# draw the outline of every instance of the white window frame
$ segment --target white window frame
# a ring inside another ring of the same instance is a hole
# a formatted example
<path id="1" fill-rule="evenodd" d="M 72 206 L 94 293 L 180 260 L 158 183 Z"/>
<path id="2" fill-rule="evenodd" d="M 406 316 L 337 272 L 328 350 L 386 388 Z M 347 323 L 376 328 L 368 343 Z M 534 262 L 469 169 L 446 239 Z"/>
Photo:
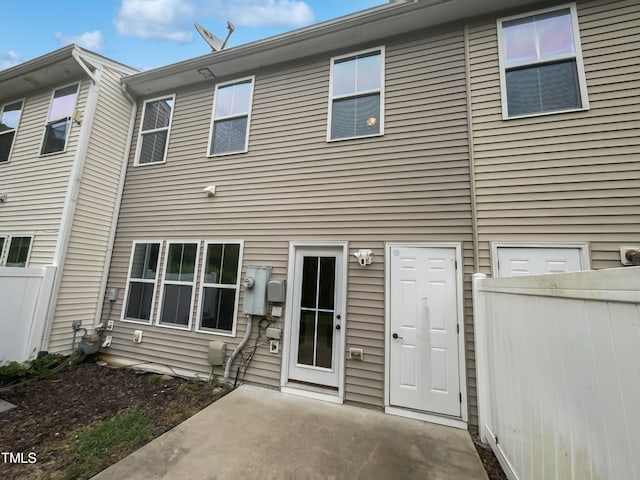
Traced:
<path id="1" fill-rule="evenodd" d="M 502 114 L 503 120 L 532 117 L 589 110 L 589 104 L 586 79 L 580 37 L 579 24 L 575 2 L 552 7 L 498 19 L 497 24 L 501 96 Z M 539 60 L 525 61 L 508 67 L 508 69 L 518 68 L 566 60 L 575 60 L 582 107 L 509 116 L 507 100 L 506 72 L 507 68 L 505 58 L 502 28 L 503 23 L 535 15 L 542 14 L 569 9 L 571 19 L 574 47 L 575 53 Z"/>
<path id="2" fill-rule="evenodd" d="M 196 294 L 196 287 L 198 276 L 198 269 L 201 263 L 200 258 L 200 254 L 201 240 L 186 239 L 184 240 L 169 240 L 165 242 L 164 257 L 160 287 L 160 295 L 156 312 L 156 320 L 155 325 L 160 327 L 188 331 L 192 330 L 195 294 Z M 166 284 L 175 285 L 189 285 L 193 288 L 190 303 L 188 324 L 184 326 L 161 323 L 161 318 L 163 307 L 165 288 Z M 166 281 L 166 274 L 170 248 L 174 244 L 196 244 L 196 253 L 193 277 L 193 281 L 189 282 L 170 280 Z"/>
<path id="3" fill-rule="evenodd" d="M 14 129 L 7 130 L 3 132 L 0 132 L 0 136 L 14 131 L 14 136 L 11 147 L 6 161 L 0 163 L 0 165 L 6 164 L 10 163 L 18 132 L 23 117 L 23 113 L 26 101 L 25 97 L 20 99 L 18 99 L 4 103 L 0 108 L 0 120 L 6 106 L 21 102 L 22 106 L 21 107 L 18 123 Z"/>
<path id="4" fill-rule="evenodd" d="M 196 320 L 196 332 L 229 337 L 235 337 L 236 333 L 240 292 L 240 287 L 242 275 L 242 271 L 244 247 L 244 240 L 228 240 L 211 240 L 205 241 L 202 261 L 201 262 L 201 267 L 200 282 Z M 233 324 L 231 332 L 221 330 L 205 329 L 201 328 L 201 319 L 204 287 L 235 289 L 236 293 L 233 320 Z M 228 284 L 220 284 L 206 283 L 204 277 L 205 275 L 206 257 L 209 245 L 217 245 L 220 244 L 224 245 L 233 244 L 240 244 L 239 252 L 237 276 L 235 287 Z"/>
<path id="5" fill-rule="evenodd" d="M 0 267 L 13 268 L 26 268 L 29 266 L 30 258 L 32 252 L 33 246 L 34 234 L 30 233 L 26 233 L 22 234 L 18 233 L 19 234 L 0 234 L 0 238 L 4 238 L 4 243 L 1 251 L 0 252 Z M 30 238 L 29 247 L 26 258 L 24 267 L 7 267 L 6 264 L 9 251 L 12 239 L 16 237 L 23 237 Z"/>
<path id="6" fill-rule="evenodd" d="M 155 305 L 155 301 L 157 296 L 158 280 L 160 273 L 161 259 L 163 252 L 163 240 L 135 240 L 132 242 L 129 266 L 122 307 L 121 318 L 120 316 L 121 321 L 139 324 L 151 325 L 153 322 Z M 156 268 L 156 275 L 154 279 L 134 279 L 135 282 L 146 283 L 154 283 L 154 289 L 150 311 L 149 320 L 136 319 L 126 317 L 126 312 L 128 304 L 130 290 L 129 289 L 131 281 L 131 275 L 135 250 L 138 244 L 159 244 L 158 262 Z"/>
<path id="7" fill-rule="evenodd" d="M 367 138 L 384 136 L 385 100 L 385 65 L 386 61 L 385 46 L 379 46 L 372 48 L 338 56 L 332 57 L 330 63 L 330 74 L 328 104 L 328 119 L 326 139 L 327 142 L 335 142 L 360 138 Z M 380 128 L 378 133 L 368 135 L 364 135 L 332 139 L 331 135 L 333 112 L 333 101 L 337 100 L 373 94 L 378 93 L 380 97 L 380 113 L 379 124 Z M 334 68 L 335 62 L 344 59 L 377 51 L 380 51 L 380 88 L 361 91 L 355 93 L 343 95 L 333 96 Z"/>
<path id="8" fill-rule="evenodd" d="M 210 126 L 209 138 L 207 146 L 207 157 L 217 157 L 244 153 L 248 152 L 249 139 L 253 106 L 253 100 L 255 84 L 255 75 L 239 78 L 232 81 L 216 84 L 214 94 L 214 98 Z M 245 117 L 245 114 L 234 114 L 215 118 L 215 111 L 218 94 L 219 89 L 235 84 L 245 82 L 249 80 L 251 81 L 251 85 L 249 103 L 247 117 L 247 125 L 244 149 L 242 150 L 218 153 L 212 153 L 211 154 L 214 130 L 215 121 L 228 120 Z"/>
<path id="9" fill-rule="evenodd" d="M 138 134 L 134 164 L 134 166 L 140 167 L 144 167 L 152 165 L 157 165 L 166 163 L 170 141 L 170 137 L 172 128 L 172 123 L 176 105 L 176 94 L 169 94 L 147 99 L 144 101 L 138 129 Z M 145 131 L 143 129 L 144 120 L 148 103 L 149 103 L 161 100 L 167 100 L 171 99 L 173 103 L 169 119 L 169 123 L 167 127 L 156 128 Z M 142 139 L 144 134 L 151 134 L 167 130 L 167 135 L 163 158 L 162 162 L 154 162 L 140 163 L 140 158 L 142 147 Z"/>
<path id="10" fill-rule="evenodd" d="M 74 82 L 58 87 L 54 88 L 50 95 L 49 108 L 48 108 L 44 126 L 44 130 L 40 144 L 40 149 L 39 156 L 42 157 L 66 153 L 69 141 L 70 134 L 74 124 L 73 117 L 75 111 L 76 111 L 82 88 L 83 82 Z M 72 86 L 77 84 L 77 89 L 75 102 L 69 117 L 63 117 L 52 120 L 49 120 L 49 116 L 53 105 L 54 96 L 56 91 L 61 90 Z M 43 150 L 49 125 L 58 122 L 66 118 L 69 122 L 69 126 L 66 133 L 65 144 L 63 149 L 57 152 L 43 153 Z"/>

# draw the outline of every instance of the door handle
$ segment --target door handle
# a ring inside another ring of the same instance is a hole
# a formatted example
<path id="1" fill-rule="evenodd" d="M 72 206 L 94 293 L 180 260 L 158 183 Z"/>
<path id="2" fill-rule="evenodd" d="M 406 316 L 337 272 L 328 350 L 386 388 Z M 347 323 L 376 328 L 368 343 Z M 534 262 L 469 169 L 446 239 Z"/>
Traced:
<path id="1" fill-rule="evenodd" d="M 403 339 L 403 337 L 399 337 L 397 333 L 393 333 L 392 336 L 395 339 Z"/>

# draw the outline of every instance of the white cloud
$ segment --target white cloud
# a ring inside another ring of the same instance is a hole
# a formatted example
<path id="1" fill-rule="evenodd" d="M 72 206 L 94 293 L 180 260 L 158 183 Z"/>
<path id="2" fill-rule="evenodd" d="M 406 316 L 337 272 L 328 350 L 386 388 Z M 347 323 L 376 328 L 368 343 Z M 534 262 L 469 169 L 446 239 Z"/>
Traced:
<path id="1" fill-rule="evenodd" d="M 122 0 L 121 6 L 117 13 L 114 23 L 118 34 L 125 36 L 131 36 L 146 39 L 155 39 L 166 40 L 183 43 L 191 41 L 193 34 L 193 28 L 190 24 L 194 21 L 195 7 L 189 0 Z"/>
<path id="2" fill-rule="evenodd" d="M 0 55 L 0 70 L 6 69 L 16 65 L 21 62 L 21 56 L 16 52 L 10 49 L 6 54 Z"/>
<path id="3" fill-rule="evenodd" d="M 105 45 L 104 38 L 100 30 L 95 30 L 90 32 L 86 32 L 79 35 L 66 35 L 59 32 L 55 33 L 54 36 L 58 41 L 61 46 L 68 45 L 74 43 L 82 47 L 95 51 L 100 51 L 104 49 Z"/>
<path id="4" fill-rule="evenodd" d="M 306 2 L 299 0 L 226 0 L 222 9 L 217 15 L 223 19 L 227 19 L 240 26 L 255 27 L 263 26 L 280 27 L 297 27 L 312 24 L 315 20 L 315 16 L 311 8 Z"/>

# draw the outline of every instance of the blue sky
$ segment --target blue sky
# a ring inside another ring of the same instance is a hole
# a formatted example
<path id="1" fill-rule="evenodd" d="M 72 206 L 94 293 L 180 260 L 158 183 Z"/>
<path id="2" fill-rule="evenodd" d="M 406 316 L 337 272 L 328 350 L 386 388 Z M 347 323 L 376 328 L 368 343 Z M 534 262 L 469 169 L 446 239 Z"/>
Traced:
<path id="1" fill-rule="evenodd" d="M 198 22 L 223 39 L 226 34 L 226 20 L 230 20 L 236 27 L 228 46 L 235 46 L 386 3 L 388 0 L 83 0 L 25 0 L 18 2 L 0 1 L 0 3 L 11 3 L 10 8 L 4 8 L 2 18 L 2 40 L 0 44 L 0 70 L 47 53 L 70 43 L 75 43 L 138 69 L 154 68 L 208 53 L 210 49 L 196 32 L 193 23 Z"/>

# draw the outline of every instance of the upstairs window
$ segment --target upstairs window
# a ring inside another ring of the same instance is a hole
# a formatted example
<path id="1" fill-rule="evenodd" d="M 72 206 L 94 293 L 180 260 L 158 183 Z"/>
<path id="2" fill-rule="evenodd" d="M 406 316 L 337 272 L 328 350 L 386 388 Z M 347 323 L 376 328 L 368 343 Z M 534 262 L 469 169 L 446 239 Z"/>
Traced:
<path id="1" fill-rule="evenodd" d="M 162 97 L 164 98 L 153 99 L 145 101 L 142 115 L 142 119 L 138 141 L 136 159 L 136 164 L 140 165 L 158 163 L 162 163 L 166 161 L 167 149 L 172 118 L 175 96 Z"/>
<path id="2" fill-rule="evenodd" d="M 499 20 L 498 25 L 499 36 L 503 118 L 509 118 L 564 111 L 588 109 L 588 101 L 575 4 L 558 9 L 546 10 L 523 16 Z"/>
<path id="3" fill-rule="evenodd" d="M 217 155 L 244 152 L 248 151 L 248 138 L 254 79 L 252 77 L 230 83 L 217 85 L 215 90 L 209 155 Z"/>
<path id="4" fill-rule="evenodd" d="M 242 243 L 212 243 L 206 242 L 205 253 L 200 292 L 200 302 L 198 331 L 233 335 L 235 331 L 235 319 L 237 314 L 240 280 L 240 272 Z"/>
<path id="5" fill-rule="evenodd" d="M 191 328 L 191 317 L 192 307 L 195 291 L 194 287 L 197 261 L 199 254 L 199 243 L 194 242 L 184 243 L 169 242 L 165 261 L 164 278 L 161 293 L 160 309 L 158 323 L 164 326 L 186 329 Z"/>
<path id="6" fill-rule="evenodd" d="M 4 105 L 0 111 L 0 163 L 9 161 L 13 145 L 23 106 L 23 101 L 21 100 Z"/>
<path id="7" fill-rule="evenodd" d="M 72 117 L 76 104 L 79 88 L 79 84 L 74 84 L 54 91 L 50 106 L 41 153 L 43 155 L 61 152 L 65 151 L 72 121 Z"/>
<path id="8" fill-rule="evenodd" d="M 381 135 L 383 131 L 384 77 L 384 52 L 383 48 L 379 48 L 347 56 L 333 58 L 331 62 L 331 72 L 328 140 L 334 140 Z"/>
<path id="9" fill-rule="evenodd" d="M 134 242 L 129 270 L 128 281 L 122 319 L 126 321 L 137 321 L 150 323 L 154 303 L 158 273 L 158 267 L 160 255 L 161 242 Z"/>
<path id="10" fill-rule="evenodd" d="M 31 248 L 32 236 L 10 236 L 8 237 L 0 237 L 0 253 L 3 259 L 2 265 L 8 267 L 27 267 L 29 256 Z"/>

